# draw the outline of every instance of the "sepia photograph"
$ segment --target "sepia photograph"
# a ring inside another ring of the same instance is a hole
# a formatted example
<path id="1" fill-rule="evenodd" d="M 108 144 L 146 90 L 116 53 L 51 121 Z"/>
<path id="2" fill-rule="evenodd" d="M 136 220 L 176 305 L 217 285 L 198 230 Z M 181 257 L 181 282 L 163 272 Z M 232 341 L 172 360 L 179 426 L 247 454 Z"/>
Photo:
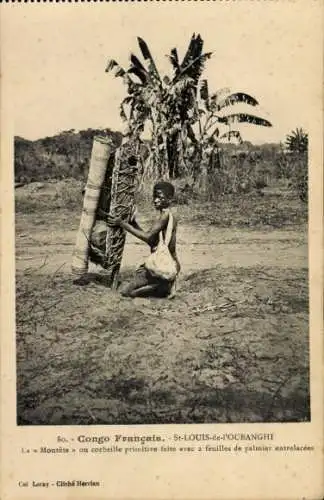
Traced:
<path id="1" fill-rule="evenodd" d="M 299 423 L 311 421 L 310 378 L 308 225 L 309 187 L 308 179 L 310 128 L 315 101 L 309 91 L 318 59 L 309 57 L 310 20 L 315 17 L 298 2 L 263 2 L 208 5 L 207 1 L 196 6 L 188 6 L 150 4 L 143 15 L 144 5 L 111 4 L 105 9 L 50 9 L 38 20 L 34 10 L 16 10 L 9 21 L 17 46 L 8 61 L 15 116 L 13 131 L 15 219 L 16 422 L 18 426 Z"/>

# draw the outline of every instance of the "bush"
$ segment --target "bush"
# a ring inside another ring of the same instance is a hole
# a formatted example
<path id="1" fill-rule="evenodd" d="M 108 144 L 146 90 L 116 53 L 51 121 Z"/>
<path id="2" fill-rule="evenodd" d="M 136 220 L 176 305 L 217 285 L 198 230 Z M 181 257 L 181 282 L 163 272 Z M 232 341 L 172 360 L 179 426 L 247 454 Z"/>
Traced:
<path id="1" fill-rule="evenodd" d="M 216 200 L 221 196 L 231 194 L 247 193 L 255 191 L 261 194 L 263 189 L 271 182 L 274 176 L 272 165 L 268 162 L 263 160 L 255 161 L 254 156 L 247 154 L 236 156 L 231 156 L 227 154 L 222 154 L 219 166 L 211 169 L 205 174 L 202 173 L 198 176 L 196 185 L 199 192 L 204 195 L 205 199 L 211 201 Z M 204 180 L 204 175 L 207 177 Z"/>
<path id="2" fill-rule="evenodd" d="M 289 167 L 290 175 L 290 185 L 294 191 L 295 190 L 299 197 L 303 202 L 308 202 L 308 157 L 306 153 L 287 153 L 287 162 Z"/>

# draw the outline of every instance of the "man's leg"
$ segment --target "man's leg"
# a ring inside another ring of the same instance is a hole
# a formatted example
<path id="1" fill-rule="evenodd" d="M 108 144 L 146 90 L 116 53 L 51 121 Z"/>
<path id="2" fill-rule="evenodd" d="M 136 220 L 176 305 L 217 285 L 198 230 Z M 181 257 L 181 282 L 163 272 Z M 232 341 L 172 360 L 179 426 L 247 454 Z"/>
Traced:
<path id="1" fill-rule="evenodd" d="M 167 297 L 171 298 L 175 295 L 175 291 L 171 283 L 167 280 L 152 277 L 148 271 L 146 270 L 144 266 L 141 266 L 136 272 L 134 281 L 125 285 L 121 287 L 120 292 L 122 296 L 135 298 L 138 297 L 146 297 L 148 296 L 164 298 Z M 170 297 L 170 291 L 174 295 Z"/>
<path id="2" fill-rule="evenodd" d="M 121 295 L 125 297 L 133 297 L 131 298 L 139 297 L 143 297 L 152 294 L 157 288 L 157 284 L 151 281 L 149 275 L 145 268 L 141 266 L 136 272 L 135 277 L 133 281 L 122 286 L 120 290 Z"/>
<path id="3" fill-rule="evenodd" d="M 126 293 L 121 292 L 123 296 L 128 296 L 133 298 L 140 297 L 146 297 L 155 295 L 158 285 L 154 284 L 149 284 L 135 289 L 127 290 Z"/>

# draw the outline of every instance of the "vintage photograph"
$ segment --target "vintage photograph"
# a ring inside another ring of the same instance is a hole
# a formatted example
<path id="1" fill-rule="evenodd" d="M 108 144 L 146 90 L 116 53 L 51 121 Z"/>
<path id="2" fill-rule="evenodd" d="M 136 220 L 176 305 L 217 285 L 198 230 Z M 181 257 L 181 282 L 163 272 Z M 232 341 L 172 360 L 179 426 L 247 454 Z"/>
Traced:
<path id="1" fill-rule="evenodd" d="M 34 12 L 16 10 L 10 22 L 20 44 L 9 61 L 15 109 L 14 135 L 16 368 L 17 426 L 250 423 L 311 422 L 310 399 L 308 231 L 308 150 L 312 103 L 309 87 L 317 60 L 309 57 L 307 12 L 299 2 L 236 3 L 230 7 L 223 2 L 204 3 L 181 15 L 177 4 L 150 4 L 144 15 L 144 5 L 108 4 L 105 10 L 77 8 L 67 16 L 63 8 L 44 11 L 39 23 Z"/>

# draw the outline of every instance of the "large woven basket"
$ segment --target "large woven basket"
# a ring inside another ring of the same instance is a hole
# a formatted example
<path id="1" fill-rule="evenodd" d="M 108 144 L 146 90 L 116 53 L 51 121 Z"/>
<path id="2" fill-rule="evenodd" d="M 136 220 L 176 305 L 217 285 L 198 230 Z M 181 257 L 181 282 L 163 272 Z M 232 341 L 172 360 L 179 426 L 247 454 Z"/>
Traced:
<path id="1" fill-rule="evenodd" d="M 97 136 L 94 139 L 90 162 L 87 182 L 85 192 L 83 206 L 80 223 L 77 235 L 72 261 L 72 272 L 77 276 L 81 276 L 87 273 L 89 262 L 89 255 L 92 229 L 93 229 L 98 213 L 99 201 L 103 207 L 107 199 L 105 193 L 110 190 L 110 186 L 105 186 L 109 179 L 109 175 L 107 175 L 107 170 L 109 159 L 115 148 L 114 144 L 109 138 Z"/>
<path id="2" fill-rule="evenodd" d="M 137 186 L 138 158 L 138 142 L 134 140 L 129 140 L 122 144 L 116 152 L 115 161 L 112 177 L 110 212 L 111 216 L 120 217 L 124 220 L 129 220 L 134 206 L 134 199 Z M 106 241 L 106 253 L 103 267 L 111 272 L 111 281 L 114 288 L 117 284 L 117 278 L 121 263 L 126 237 L 125 231 L 119 227 L 109 227 L 107 232 Z"/>

